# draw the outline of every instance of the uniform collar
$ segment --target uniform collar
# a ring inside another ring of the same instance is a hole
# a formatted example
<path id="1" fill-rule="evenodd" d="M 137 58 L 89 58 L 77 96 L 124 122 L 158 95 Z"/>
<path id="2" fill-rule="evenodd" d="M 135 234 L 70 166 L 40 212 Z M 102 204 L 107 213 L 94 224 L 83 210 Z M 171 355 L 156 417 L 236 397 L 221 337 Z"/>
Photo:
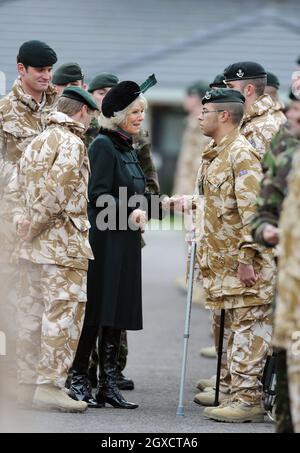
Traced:
<path id="1" fill-rule="evenodd" d="M 274 103 L 271 97 L 267 94 L 264 94 L 258 98 L 250 108 L 248 112 L 244 115 L 243 121 L 244 123 L 249 121 L 253 118 L 256 117 L 261 116 L 274 108 Z"/>
<path id="2" fill-rule="evenodd" d="M 36 112 L 44 108 L 46 105 L 49 106 L 53 105 L 57 98 L 57 94 L 53 86 L 49 85 L 48 89 L 46 91 L 43 96 L 42 102 L 38 103 L 33 97 L 24 91 L 21 81 L 20 77 L 18 77 L 13 84 L 12 91 L 17 100 L 22 103 L 28 107 L 33 111 Z"/>
<path id="3" fill-rule="evenodd" d="M 236 139 L 240 134 L 240 130 L 239 128 L 235 128 L 232 132 L 226 135 L 222 138 L 218 146 L 214 140 L 212 140 L 204 151 L 202 155 L 202 159 L 212 161 L 218 154 L 228 147 L 231 143 L 235 141 Z"/>
<path id="4" fill-rule="evenodd" d="M 48 125 L 59 125 L 66 128 L 76 135 L 83 139 L 85 131 L 85 126 L 81 123 L 73 120 L 72 118 L 65 114 L 61 112 L 54 112 L 49 115 L 48 114 L 47 121 Z"/>

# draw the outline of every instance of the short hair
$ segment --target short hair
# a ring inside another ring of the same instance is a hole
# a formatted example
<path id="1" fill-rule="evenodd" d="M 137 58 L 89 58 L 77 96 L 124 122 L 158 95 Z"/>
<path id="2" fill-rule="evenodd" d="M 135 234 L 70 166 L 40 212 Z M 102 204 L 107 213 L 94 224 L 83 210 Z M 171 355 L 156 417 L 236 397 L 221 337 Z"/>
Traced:
<path id="1" fill-rule="evenodd" d="M 99 117 L 99 123 L 101 127 L 110 130 L 115 130 L 119 127 L 125 122 L 128 115 L 135 107 L 136 104 L 140 103 L 144 106 L 145 110 L 148 106 L 148 104 L 146 98 L 141 93 L 135 100 L 124 109 L 121 111 L 115 112 L 113 117 L 108 118 L 106 117 L 101 113 Z"/>
<path id="2" fill-rule="evenodd" d="M 254 86 L 257 95 L 260 96 L 264 94 L 265 86 L 266 88 L 267 79 L 266 77 L 262 77 L 262 78 L 249 79 L 241 80 L 242 84 L 242 88 L 244 89 L 246 85 L 250 84 Z"/>
<path id="3" fill-rule="evenodd" d="M 243 103 L 235 102 L 230 102 L 226 103 L 221 103 L 216 105 L 218 105 L 218 109 L 222 110 L 227 111 L 230 113 L 231 118 L 234 125 L 238 125 L 241 123 L 244 113 L 244 105 Z"/>
<path id="4" fill-rule="evenodd" d="M 58 99 L 57 107 L 57 111 L 65 114 L 69 116 L 72 116 L 78 113 L 85 104 L 82 102 L 62 96 Z"/>
<path id="5" fill-rule="evenodd" d="M 17 55 L 17 64 L 21 63 L 22 65 L 23 63 L 24 68 L 27 70 L 29 66 L 28 64 L 24 64 L 21 60 L 19 55 Z"/>

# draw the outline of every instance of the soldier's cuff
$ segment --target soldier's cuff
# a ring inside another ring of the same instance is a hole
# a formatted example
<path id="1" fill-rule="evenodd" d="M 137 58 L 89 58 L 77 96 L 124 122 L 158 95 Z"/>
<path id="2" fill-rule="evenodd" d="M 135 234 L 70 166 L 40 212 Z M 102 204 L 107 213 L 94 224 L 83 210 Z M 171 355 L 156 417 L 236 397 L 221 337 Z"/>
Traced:
<path id="1" fill-rule="evenodd" d="M 249 247 L 243 247 L 239 252 L 238 262 L 244 264 L 248 265 L 252 265 L 254 257 L 256 253 L 256 250 Z"/>

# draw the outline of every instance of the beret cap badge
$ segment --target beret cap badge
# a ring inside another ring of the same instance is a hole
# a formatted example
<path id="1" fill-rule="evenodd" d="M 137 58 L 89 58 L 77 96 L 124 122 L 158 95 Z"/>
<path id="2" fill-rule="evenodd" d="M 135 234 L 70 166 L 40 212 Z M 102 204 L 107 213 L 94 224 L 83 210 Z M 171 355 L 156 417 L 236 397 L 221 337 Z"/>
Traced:
<path id="1" fill-rule="evenodd" d="M 208 100 L 211 99 L 211 93 L 208 91 L 207 91 L 204 97 L 204 98 Z"/>
<path id="2" fill-rule="evenodd" d="M 235 74 L 240 78 L 242 78 L 244 75 L 245 74 L 242 69 L 239 69 L 237 73 Z"/>

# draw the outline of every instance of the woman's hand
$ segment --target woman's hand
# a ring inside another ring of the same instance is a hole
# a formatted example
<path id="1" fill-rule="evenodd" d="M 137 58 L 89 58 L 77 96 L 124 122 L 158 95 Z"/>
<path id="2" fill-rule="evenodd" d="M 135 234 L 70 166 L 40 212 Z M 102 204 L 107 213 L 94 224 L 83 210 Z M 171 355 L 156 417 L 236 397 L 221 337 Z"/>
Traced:
<path id="1" fill-rule="evenodd" d="M 145 227 L 148 221 L 146 211 L 140 209 L 136 209 L 130 214 L 129 218 L 129 222 L 136 228 L 133 229 L 140 229 L 142 233 L 145 231 Z"/>

